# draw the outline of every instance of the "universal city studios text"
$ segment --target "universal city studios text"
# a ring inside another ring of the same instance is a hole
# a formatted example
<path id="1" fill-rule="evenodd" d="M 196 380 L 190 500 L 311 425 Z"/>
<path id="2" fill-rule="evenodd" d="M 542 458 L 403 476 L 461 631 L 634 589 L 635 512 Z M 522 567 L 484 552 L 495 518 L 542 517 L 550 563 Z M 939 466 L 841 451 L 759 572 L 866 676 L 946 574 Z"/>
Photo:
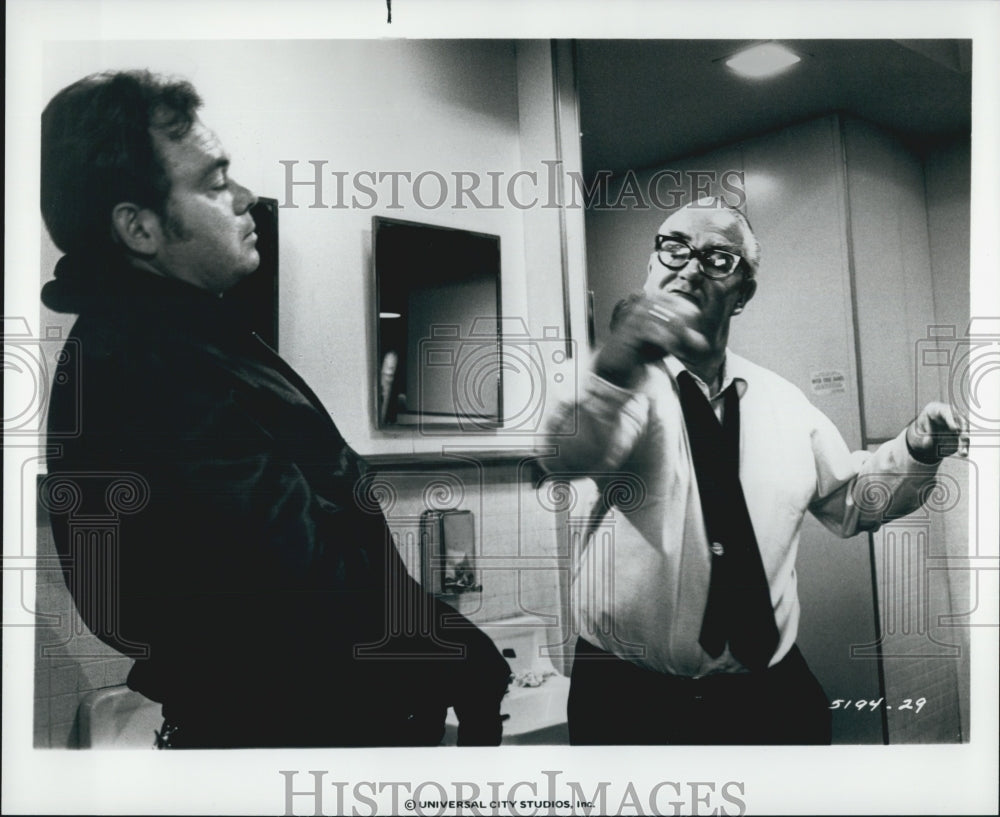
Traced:
<path id="1" fill-rule="evenodd" d="M 328 160 L 281 160 L 283 199 L 279 207 L 341 210 L 402 209 L 411 206 L 427 210 L 447 209 L 456 210 L 544 209 L 633 210 L 673 210 L 688 202 L 694 202 L 715 195 L 739 210 L 746 203 L 745 174 L 738 170 L 686 170 L 662 169 L 649 173 L 597 171 L 587 179 L 577 171 L 564 171 L 562 160 L 541 160 L 539 168 L 507 171 L 368 170 L 336 170 Z"/>
<path id="2" fill-rule="evenodd" d="M 564 772 L 557 770 L 541 770 L 539 778 L 514 781 L 441 781 L 338 780 L 329 770 L 280 770 L 284 801 L 282 815 L 374 815 L 381 814 L 448 815 L 536 817 L 543 815 L 599 815 L 622 814 L 645 815 L 732 815 L 740 817 L 748 812 L 746 784 L 742 781 L 682 781 L 668 780 L 639 784 L 629 781 L 576 781 L 563 778 Z"/>

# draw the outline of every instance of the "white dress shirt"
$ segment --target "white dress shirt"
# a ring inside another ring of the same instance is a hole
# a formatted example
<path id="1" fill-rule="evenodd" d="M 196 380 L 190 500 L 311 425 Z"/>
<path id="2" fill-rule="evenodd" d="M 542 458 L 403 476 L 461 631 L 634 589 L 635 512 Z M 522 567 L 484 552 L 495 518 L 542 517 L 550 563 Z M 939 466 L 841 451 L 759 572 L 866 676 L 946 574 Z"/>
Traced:
<path id="1" fill-rule="evenodd" d="M 715 660 L 700 647 L 699 638 L 709 587 L 711 557 L 685 424 L 674 378 L 683 364 L 670 356 L 662 363 L 646 365 L 644 379 L 635 390 L 622 389 L 592 374 L 576 404 L 565 403 L 548 419 L 549 443 L 558 447 L 558 455 L 545 463 L 551 471 L 591 476 L 601 489 L 620 498 L 580 553 L 573 584 L 574 612 L 580 635 L 597 647 L 651 669 L 686 676 L 746 671 L 727 649 Z M 902 516 L 916 508 L 938 466 L 919 463 L 907 451 L 905 431 L 873 452 L 850 452 L 836 426 L 793 385 L 778 375 L 727 351 L 720 393 L 735 380 L 740 398 L 740 477 L 769 585 L 780 640 L 770 665 L 782 660 L 796 641 L 799 614 L 795 564 L 803 516 L 810 510 L 824 525 L 842 537 L 877 528 L 884 519 Z M 712 403 L 721 418 L 721 399 Z M 707 386 L 695 378 L 707 396 Z"/>

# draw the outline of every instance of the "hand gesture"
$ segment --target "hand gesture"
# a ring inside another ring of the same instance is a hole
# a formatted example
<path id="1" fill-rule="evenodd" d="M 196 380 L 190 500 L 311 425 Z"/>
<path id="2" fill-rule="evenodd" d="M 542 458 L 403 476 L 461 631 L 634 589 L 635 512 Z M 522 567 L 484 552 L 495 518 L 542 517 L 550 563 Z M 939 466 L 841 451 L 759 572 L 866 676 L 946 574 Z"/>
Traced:
<path id="1" fill-rule="evenodd" d="M 700 313 L 695 305 L 675 294 L 661 293 L 652 296 L 635 292 L 621 307 L 622 315 L 616 315 L 611 336 L 597 356 L 595 371 L 599 376 L 623 387 L 633 387 L 645 363 L 660 359 L 669 353 L 681 355 L 700 355 L 710 350 L 710 344 L 706 337 L 697 329 Z"/>
<path id="2" fill-rule="evenodd" d="M 940 402 L 930 402 L 908 427 L 906 433 L 906 441 L 911 452 L 916 459 L 925 463 L 935 463 L 945 456 L 956 454 L 967 457 L 969 445 L 968 423 L 964 417 L 956 413 L 948 404 Z"/>

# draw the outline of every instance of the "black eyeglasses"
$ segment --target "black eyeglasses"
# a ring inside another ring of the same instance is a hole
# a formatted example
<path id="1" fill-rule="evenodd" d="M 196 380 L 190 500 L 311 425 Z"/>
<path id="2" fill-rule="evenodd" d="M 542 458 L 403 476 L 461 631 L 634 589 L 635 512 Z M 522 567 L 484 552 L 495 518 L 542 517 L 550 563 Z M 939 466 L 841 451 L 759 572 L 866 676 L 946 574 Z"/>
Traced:
<path id="1" fill-rule="evenodd" d="M 693 257 L 700 261 L 704 273 L 708 278 L 719 279 L 726 278 L 735 272 L 742 260 L 741 256 L 727 251 L 711 248 L 704 250 L 697 250 L 681 239 L 657 235 L 654 250 L 661 264 L 672 270 L 679 270 L 685 267 Z"/>

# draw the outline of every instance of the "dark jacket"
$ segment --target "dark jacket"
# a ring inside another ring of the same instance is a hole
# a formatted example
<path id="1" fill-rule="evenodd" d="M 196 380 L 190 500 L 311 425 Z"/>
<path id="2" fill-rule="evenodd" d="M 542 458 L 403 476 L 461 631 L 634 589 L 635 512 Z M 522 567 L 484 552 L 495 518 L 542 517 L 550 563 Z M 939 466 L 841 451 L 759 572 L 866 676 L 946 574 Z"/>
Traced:
<path id="1" fill-rule="evenodd" d="M 499 742 L 499 701 L 506 689 L 509 667 L 486 636 L 449 607 L 425 594 L 406 573 L 379 508 L 357 488 L 364 464 L 344 440 L 315 394 L 284 360 L 249 331 L 219 297 L 175 280 L 113 265 L 101 267 L 63 257 L 42 298 L 54 310 L 79 314 L 66 348 L 69 353 L 56 375 L 50 403 L 49 431 L 62 448 L 50 457 L 43 490 L 53 497 L 68 479 L 80 498 L 52 516 L 53 531 L 69 588 L 86 623 L 103 641 L 136 658 L 128 685 L 163 704 L 164 716 L 214 745 L 380 745 L 438 743 L 446 705 L 454 705 L 461 719 L 460 742 Z M 107 514 L 109 501 L 118 526 L 110 536 L 83 535 L 94 514 Z M 78 425 L 79 436 L 59 437 Z"/>

